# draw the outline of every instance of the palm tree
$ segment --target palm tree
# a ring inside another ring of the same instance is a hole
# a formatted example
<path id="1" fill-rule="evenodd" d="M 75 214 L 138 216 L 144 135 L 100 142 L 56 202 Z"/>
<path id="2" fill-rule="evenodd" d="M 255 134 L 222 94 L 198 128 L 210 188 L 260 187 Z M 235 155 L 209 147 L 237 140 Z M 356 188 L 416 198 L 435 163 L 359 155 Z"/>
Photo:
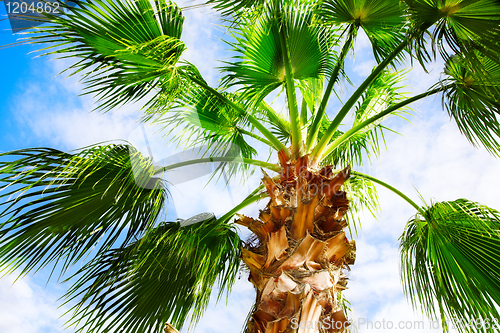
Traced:
<path id="1" fill-rule="evenodd" d="M 159 168 L 127 143 L 101 144 L 67 153 L 47 148 L 31 148 L 5 153 L 0 170 L 5 191 L 0 232 L 0 260 L 8 264 L 7 273 L 20 269 L 22 275 L 50 266 L 64 276 L 73 264 L 84 261 L 84 266 L 70 277 L 74 283 L 65 296 L 72 306 L 70 324 L 85 332 L 155 332 L 179 329 L 189 320 L 193 324 L 201 317 L 216 284 L 221 296 L 233 286 L 242 260 L 256 291 L 255 305 L 246 324 L 246 332 L 341 332 L 349 326 L 342 292 L 347 285 L 345 270 L 355 263 L 355 242 L 347 238 L 356 232 L 356 213 L 363 207 L 377 209 L 375 184 L 391 190 L 417 210 L 400 239 L 402 279 L 405 290 L 415 306 L 420 306 L 430 318 L 452 319 L 463 332 L 494 332 L 490 326 L 467 327 L 469 319 L 500 319 L 500 212 L 465 199 L 421 205 L 383 181 L 356 171 L 370 155 L 377 154 L 385 129 L 383 121 L 393 114 L 405 115 L 410 104 L 430 96 L 442 95 L 444 107 L 471 144 L 485 147 L 494 156 L 500 155 L 499 93 L 500 75 L 500 2 L 492 0 L 326 0 L 322 1 L 292 0 L 211 0 L 207 3 L 220 12 L 234 58 L 220 68 L 223 76 L 218 87 L 211 87 L 192 63 L 180 60 L 185 47 L 181 39 L 183 19 L 181 8 L 166 0 L 87 0 L 67 9 L 66 16 L 46 16 L 47 25 L 28 33 L 27 43 L 46 45 L 45 52 L 77 60 L 68 70 L 81 75 L 87 92 L 98 97 L 98 110 L 107 111 L 130 102 L 144 101 L 144 121 L 156 122 L 179 143 L 191 148 L 207 144 L 206 156 Z M 262 185 L 224 216 L 208 218 L 197 224 L 161 221 L 168 192 L 162 174 L 175 168 L 210 162 L 219 162 L 216 173 L 227 172 L 232 178 L 260 167 L 263 171 Z M 377 65 L 330 120 L 326 112 L 331 95 L 345 76 L 345 60 L 361 30 L 369 37 Z M 447 62 L 442 79 L 423 93 L 409 97 L 401 92 L 404 59 L 423 66 L 439 56 Z M 268 203 L 256 218 L 238 215 L 239 210 L 267 197 Z M 260 160 L 251 143 L 259 141 L 275 152 L 270 160 Z M 282 93 L 286 100 L 286 114 L 276 111 L 265 99 Z M 254 236 L 244 242 L 236 231 L 235 225 L 246 227 Z M 340 127 L 349 113 L 355 120 L 343 132 Z"/>

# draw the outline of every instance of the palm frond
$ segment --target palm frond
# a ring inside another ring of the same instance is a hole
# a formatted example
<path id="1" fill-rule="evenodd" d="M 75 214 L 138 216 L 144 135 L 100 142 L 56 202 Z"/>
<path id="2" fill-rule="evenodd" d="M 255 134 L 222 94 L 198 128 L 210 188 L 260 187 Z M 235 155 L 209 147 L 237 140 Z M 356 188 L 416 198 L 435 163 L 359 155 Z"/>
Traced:
<path id="1" fill-rule="evenodd" d="M 247 141 L 245 137 L 246 129 L 249 125 L 245 116 L 235 110 L 223 100 L 198 87 L 194 88 L 178 96 L 166 113 L 156 113 L 156 120 L 163 128 L 163 134 L 171 136 L 172 141 L 187 148 L 206 147 L 205 152 L 200 157 L 220 156 L 229 154 L 235 157 L 248 158 L 253 158 L 257 152 Z M 231 163 L 224 166 L 229 175 L 239 172 L 249 171 L 248 165 Z M 241 100 L 236 93 L 220 93 L 226 98 L 240 105 Z M 250 114 L 254 108 L 247 106 L 246 111 Z"/>
<path id="2" fill-rule="evenodd" d="M 280 113 L 276 111 L 268 104 L 264 101 L 261 101 L 258 106 L 259 107 L 254 108 L 255 115 L 259 120 L 263 122 L 269 127 L 271 132 L 282 142 L 285 144 L 290 141 L 291 133 L 290 124 L 286 117 Z"/>
<path id="3" fill-rule="evenodd" d="M 179 97 L 165 115 L 155 121 L 161 123 L 165 132 L 171 131 L 176 129 L 183 128 L 183 131 L 177 135 L 175 139 L 186 143 L 190 146 L 208 142 L 223 142 L 231 138 L 236 135 L 241 135 L 240 130 L 248 125 L 244 116 L 216 97 L 202 89 L 198 88 L 191 91 Z M 237 96 L 231 93 L 220 93 L 230 100 L 236 100 Z"/>
<path id="4" fill-rule="evenodd" d="M 350 164 L 358 166 L 362 165 L 365 158 L 371 160 L 373 156 L 378 157 L 380 154 L 380 140 L 383 140 L 384 127 L 379 125 L 366 132 L 354 135 L 350 139 L 334 149 L 334 150 L 322 159 L 322 163 L 325 165 L 334 165 L 338 168 L 343 165 Z M 345 133 L 341 131 L 337 131 L 332 140 L 334 140 L 342 136 Z M 324 126 L 322 129 L 327 130 Z"/>
<path id="5" fill-rule="evenodd" d="M 485 72 L 480 72 L 473 68 L 464 60 L 463 56 L 456 56 L 448 60 L 445 69 L 448 78 L 444 80 L 444 84 L 451 84 L 451 86 L 443 95 L 443 106 L 448 112 L 451 118 L 453 118 L 457 124 L 459 129 L 474 146 L 481 144 L 491 153 L 500 157 L 500 146 L 499 142 L 500 132 L 499 116 L 500 114 L 500 100 L 499 96 L 500 88 L 500 64 L 487 58 L 482 58 L 482 66 Z"/>
<path id="6" fill-rule="evenodd" d="M 418 36 L 414 50 L 428 54 L 423 41 L 423 33 L 429 30 L 432 34 L 432 52 L 435 57 L 437 50 L 445 60 L 457 53 L 467 54 L 469 63 L 475 66 L 480 66 L 480 60 L 475 56 L 478 49 L 483 55 L 487 55 L 493 60 L 498 61 L 497 55 L 500 50 L 498 42 L 500 34 L 500 3 L 494 0 L 404 0 L 409 8 L 409 17 L 411 24 L 409 32 L 411 36 Z"/>
<path id="7" fill-rule="evenodd" d="M 300 81 L 298 85 L 302 95 L 302 97 L 306 102 L 309 109 L 311 113 L 315 112 L 321 102 L 324 88 L 324 77 L 317 78 L 313 78 L 305 80 Z"/>
<path id="8" fill-rule="evenodd" d="M 93 146 L 71 154 L 48 148 L 36 148 L 13 151 L 0 155 L 10 161 L 0 162 L 0 173 L 3 193 L 0 198 L 6 201 L 0 204 L 4 208 L 0 213 L 0 218 L 7 219 L 0 224 L 0 259 L 8 264 L 9 273 L 23 265 L 21 274 L 63 261 L 62 275 L 66 268 L 88 254 L 97 255 L 115 244 L 122 244 L 156 224 L 166 198 L 167 192 L 161 179 L 153 177 L 154 171 L 151 161 L 127 145 L 110 144 L 105 146 Z"/>
<path id="9" fill-rule="evenodd" d="M 236 278 L 239 269 L 241 240 L 232 225 L 210 217 L 205 221 L 185 226 L 180 222 L 163 223 L 156 228 L 148 231 L 143 237 L 125 247 L 110 250 L 96 260 L 89 262 L 75 275 L 78 279 L 66 295 L 68 301 L 79 299 L 78 304 L 71 309 L 72 317 L 68 324 L 79 326 L 76 332 L 117 332 L 121 330 L 130 333 L 160 332 L 167 321 L 180 330 L 190 315 L 192 324 L 197 322 L 207 306 L 216 283 L 219 288 L 219 297 L 230 290 Z"/>
<path id="10" fill-rule="evenodd" d="M 493 332 L 493 330 L 485 325 L 470 325 L 481 320 L 499 320 L 498 306 L 500 302 L 500 212 L 466 199 L 460 199 L 455 201 L 437 203 L 422 208 L 420 212 L 408 222 L 405 232 L 401 237 L 402 275 L 405 290 L 415 307 L 418 303 L 431 318 L 453 321 L 460 332 Z M 436 306 L 439 310 L 439 316 L 436 312 Z M 444 331 L 448 330 L 445 324 Z"/>
<path id="11" fill-rule="evenodd" d="M 360 102 L 355 107 L 355 119 L 353 125 L 353 127 L 391 106 L 399 102 L 404 98 L 404 94 L 401 90 L 404 88 L 401 84 L 407 72 L 401 71 L 383 71 L 368 87 L 363 94 Z"/>
<path id="12" fill-rule="evenodd" d="M 226 63 L 222 70 L 225 74 L 222 82 L 226 86 L 237 86 L 244 87 L 245 93 L 259 101 L 285 82 L 285 75 L 283 51 L 280 39 L 280 29 L 285 29 L 287 45 L 294 79 L 301 80 L 312 78 L 318 78 L 327 72 L 331 67 L 332 54 L 331 50 L 333 37 L 328 34 L 326 28 L 314 23 L 314 12 L 310 10 L 312 5 L 300 4 L 296 1 L 281 1 L 278 5 L 284 7 L 280 9 L 282 15 L 280 20 L 275 15 L 275 8 L 270 3 L 259 17 L 242 17 L 235 27 L 230 29 L 235 41 L 228 43 L 237 55 L 233 56 L 234 61 Z"/>
<path id="13" fill-rule="evenodd" d="M 68 68 L 72 74 L 83 73 L 83 81 L 86 93 L 95 94 L 100 104 L 97 108 L 105 111 L 132 101 L 137 101 L 151 93 L 156 94 L 160 91 L 179 91 L 180 79 L 173 68 L 186 47 L 180 40 L 184 18 L 178 6 L 167 0 L 126 0 L 117 2 L 113 0 L 86 0 L 77 2 L 75 7 L 65 5 L 68 14 L 60 16 L 47 16 L 50 23 L 28 33 L 27 41 L 33 44 L 49 45 L 43 51 L 47 54 L 54 54 L 62 58 L 75 58 L 80 60 Z"/>
<path id="14" fill-rule="evenodd" d="M 207 3 L 209 4 L 213 4 L 213 8 L 222 13 L 222 15 L 231 17 L 238 16 L 238 14 L 245 14 L 251 10 L 257 11 L 258 9 L 262 10 L 265 4 L 270 1 L 264 0 L 208 0 Z"/>
<path id="15" fill-rule="evenodd" d="M 148 100 L 142 109 L 147 111 L 143 120 L 153 119 L 159 113 L 164 113 L 184 94 L 189 94 L 189 90 L 201 88 L 219 98 L 224 97 L 206 83 L 195 66 L 187 62 L 177 63 L 184 50 L 184 45 L 180 40 L 184 18 L 178 6 L 167 0 L 127 0 L 117 3 L 113 0 L 78 1 L 78 7 L 68 7 L 69 15 L 57 16 L 47 15 L 51 24 L 35 32 L 27 41 L 36 44 L 49 44 L 45 54 L 60 54 L 64 57 L 81 59 L 69 68 L 73 74 L 82 72 L 86 93 L 94 93 L 101 103 L 97 108 L 106 111 L 129 102 L 136 102 L 147 96 Z M 279 150 L 284 148 L 278 140 L 241 108 L 235 107 Z"/>
<path id="16" fill-rule="evenodd" d="M 361 213 L 366 209 L 370 212 L 372 216 L 376 218 L 380 210 L 378 195 L 376 188 L 370 180 L 359 177 L 351 177 L 343 184 L 343 190 L 347 193 L 347 197 L 349 200 L 349 209 L 347 214 L 349 223 L 348 226 L 351 234 L 358 234 L 358 226 L 361 230 Z"/>
<path id="17" fill-rule="evenodd" d="M 320 11 L 320 16 L 325 24 L 340 25 L 348 25 L 362 28 L 370 40 L 376 60 L 379 62 L 386 58 L 395 47 L 402 42 L 405 37 L 404 27 L 406 19 L 403 4 L 398 1 L 374 0 L 325 0 Z M 355 34 L 356 29 L 351 32 Z"/>
<path id="18" fill-rule="evenodd" d="M 238 19 L 248 16 L 258 17 L 268 6 L 278 2 L 275 0 L 208 0 L 206 4 L 213 4 L 213 8 L 222 14 L 226 21 L 234 23 L 238 21 Z M 314 0 L 301 0 L 301 3 L 317 6 L 318 2 Z M 277 0 L 284 4 L 288 4 L 297 3 L 297 0 Z"/>
<path id="19" fill-rule="evenodd" d="M 380 123 L 388 117 L 383 118 L 367 126 L 343 142 L 338 146 L 329 149 L 330 153 L 324 158 L 323 163 L 339 166 L 350 164 L 361 166 L 364 158 L 371 159 L 372 156 L 380 157 L 380 142 L 385 144 L 384 131 L 394 131 Z M 405 72 L 398 72 L 384 71 L 371 83 L 363 94 L 361 100 L 355 106 L 353 128 L 357 125 L 401 101 L 404 97 L 403 88 L 400 83 L 404 78 Z M 391 114 L 402 117 L 404 120 L 407 113 L 403 108 Z M 338 130 L 331 140 L 333 142 L 344 134 L 343 132 Z M 328 121 L 324 121 L 324 126 L 329 125 Z M 323 127 L 323 132 L 327 127 Z"/>

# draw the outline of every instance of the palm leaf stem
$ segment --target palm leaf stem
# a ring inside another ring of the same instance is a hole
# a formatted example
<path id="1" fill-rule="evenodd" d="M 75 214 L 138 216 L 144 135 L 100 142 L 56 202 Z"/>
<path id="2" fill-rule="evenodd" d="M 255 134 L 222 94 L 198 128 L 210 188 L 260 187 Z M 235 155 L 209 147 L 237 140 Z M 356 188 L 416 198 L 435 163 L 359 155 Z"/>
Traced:
<path id="1" fill-rule="evenodd" d="M 340 70 L 344 65 L 345 59 L 349 50 L 351 47 L 354 40 L 355 31 L 352 30 L 358 29 L 353 25 L 349 31 L 349 36 L 345 42 L 338 60 L 333 71 L 326 89 L 322 100 L 317 112 L 314 116 L 313 122 L 309 131 L 306 145 L 306 149 L 310 149 L 310 148 L 316 141 L 319 132 L 321 120 L 322 120 L 332 91 L 334 86 L 337 81 Z"/>
<path id="2" fill-rule="evenodd" d="M 418 95 L 414 96 L 392 106 L 372 117 L 364 121 L 350 129 L 329 145 L 327 147 L 325 151 L 325 155 L 329 154 L 335 149 L 341 145 L 358 132 L 378 121 L 384 117 L 401 108 L 416 101 L 421 99 L 446 90 L 452 87 L 452 84 L 448 84 L 450 85 L 443 86 L 430 90 Z"/>
<path id="3" fill-rule="evenodd" d="M 287 130 L 287 133 L 290 133 L 289 124 L 289 123 L 283 120 L 271 106 L 264 101 L 263 102 L 262 100 L 260 105 L 273 116 L 272 120 L 274 123 L 275 121 L 278 126 Z"/>
<path id="4" fill-rule="evenodd" d="M 226 162 L 241 163 L 258 166 L 273 171 L 278 172 L 282 169 L 278 165 L 262 161 L 247 158 L 233 157 L 208 157 L 204 158 L 189 160 L 169 165 L 155 171 L 154 175 L 160 174 L 160 173 L 182 167 L 190 165 L 206 163 L 219 162 Z"/>
<path id="5" fill-rule="evenodd" d="M 268 196 L 268 192 L 258 193 L 264 189 L 264 185 L 260 185 L 239 204 L 237 205 L 232 209 L 221 217 L 220 216 L 219 221 L 224 222 L 225 222 L 233 217 L 237 212 L 253 203 L 262 199 Z"/>
<path id="6" fill-rule="evenodd" d="M 268 146 L 272 146 L 272 144 L 267 140 L 251 132 L 241 128 L 238 128 L 238 131 L 243 134 L 253 138 L 267 145 Z"/>
<path id="7" fill-rule="evenodd" d="M 422 213 L 423 213 L 422 208 L 418 205 L 416 203 L 403 193 L 392 186 L 378 179 L 368 175 L 359 172 L 353 171 L 351 173 L 352 176 L 366 179 L 383 186 L 401 197 L 418 211 Z"/>
<path id="8" fill-rule="evenodd" d="M 395 48 L 387 58 L 379 64 L 365 80 L 356 90 L 340 110 L 322 137 L 319 143 L 315 147 L 311 155 L 314 164 L 317 164 L 324 154 L 326 147 L 340 125 L 342 121 L 349 112 L 356 102 L 376 77 L 397 57 L 399 53 L 403 51 L 410 41 L 410 39 L 405 39 L 399 46 Z"/>
<path id="9" fill-rule="evenodd" d="M 303 98 L 302 101 L 301 109 L 300 122 L 300 126 L 303 127 L 307 122 L 307 116 L 308 108 L 306 98 Z"/>
<path id="10" fill-rule="evenodd" d="M 288 46 L 286 40 L 286 33 L 279 7 L 278 5 L 277 13 L 279 22 L 283 24 L 280 25 L 280 40 L 282 51 L 285 73 L 285 83 L 291 130 L 291 134 L 292 154 L 298 157 L 301 151 L 302 137 L 300 116 L 298 108 L 293 74 Z"/>
<path id="11" fill-rule="evenodd" d="M 182 72 L 185 76 L 198 85 L 218 98 L 222 100 L 233 108 L 242 115 L 246 117 L 250 124 L 251 124 L 271 143 L 273 148 L 274 148 L 278 151 L 284 150 L 287 155 L 289 154 L 288 148 L 266 128 L 261 122 L 238 105 L 224 96 L 201 79 L 189 74 Z"/>

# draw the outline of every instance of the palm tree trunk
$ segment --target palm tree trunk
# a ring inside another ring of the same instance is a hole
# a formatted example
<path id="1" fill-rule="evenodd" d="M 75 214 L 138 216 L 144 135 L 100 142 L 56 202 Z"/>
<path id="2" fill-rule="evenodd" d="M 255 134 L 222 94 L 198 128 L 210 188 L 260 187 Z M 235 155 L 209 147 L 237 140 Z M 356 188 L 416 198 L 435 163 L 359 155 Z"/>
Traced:
<path id="1" fill-rule="evenodd" d="M 258 220 L 240 215 L 236 223 L 246 226 L 253 232 L 254 236 L 243 251 L 242 258 L 250 270 L 249 281 L 254 284 L 257 294 L 255 307 L 247 326 L 246 333 L 311 332 L 333 332 L 342 332 L 349 323 L 338 303 L 338 294 L 346 288 L 347 278 L 342 272 L 355 262 L 355 241 L 348 241 L 343 230 L 348 225 L 343 217 L 349 205 L 345 192 L 339 190 L 349 175 L 351 169 L 347 168 L 333 177 L 331 167 L 326 167 L 317 172 L 309 171 L 307 155 L 293 162 L 288 161 L 283 153 L 279 154 L 283 172 L 280 178 L 272 179 L 265 173 L 263 181 L 270 196 L 270 203 L 261 212 Z"/>

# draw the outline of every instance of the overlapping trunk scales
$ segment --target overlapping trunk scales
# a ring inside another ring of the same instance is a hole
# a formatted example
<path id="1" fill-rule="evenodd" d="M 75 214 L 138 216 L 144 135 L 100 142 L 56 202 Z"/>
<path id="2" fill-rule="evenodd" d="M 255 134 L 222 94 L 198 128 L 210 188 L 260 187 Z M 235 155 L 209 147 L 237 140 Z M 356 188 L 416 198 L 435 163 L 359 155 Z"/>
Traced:
<path id="1" fill-rule="evenodd" d="M 332 167 L 326 167 L 318 172 L 311 172 L 307 166 L 307 156 L 300 158 L 296 161 L 290 163 L 283 154 L 279 154 L 284 173 L 277 179 L 271 179 L 266 173 L 263 182 L 270 196 L 270 203 L 261 212 L 258 220 L 240 215 L 237 223 L 248 227 L 255 235 L 256 241 L 243 250 L 243 260 L 250 269 L 249 281 L 253 283 L 257 291 L 256 306 L 247 327 L 247 333 L 310 332 L 342 332 L 348 324 L 345 316 L 337 302 L 338 293 L 346 288 L 347 280 L 342 271 L 355 262 L 355 241 L 348 241 L 343 230 L 347 225 L 344 217 L 349 205 L 345 192 L 340 191 L 342 185 L 349 176 L 349 167 L 333 177 Z"/>

